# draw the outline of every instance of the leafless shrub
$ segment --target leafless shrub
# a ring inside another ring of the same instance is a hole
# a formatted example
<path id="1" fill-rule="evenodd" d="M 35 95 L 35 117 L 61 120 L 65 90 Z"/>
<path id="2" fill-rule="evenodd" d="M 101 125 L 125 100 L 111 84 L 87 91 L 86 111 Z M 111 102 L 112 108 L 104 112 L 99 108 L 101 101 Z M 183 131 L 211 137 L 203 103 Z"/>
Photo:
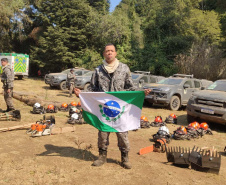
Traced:
<path id="1" fill-rule="evenodd" d="M 223 51 L 221 50 L 216 46 L 209 45 L 207 42 L 204 42 L 201 44 L 194 43 L 189 53 L 189 55 L 181 54 L 177 55 L 175 59 L 175 64 L 178 69 L 179 69 L 179 73 L 188 74 L 192 74 L 197 78 L 202 79 L 206 79 L 214 81 L 218 79 L 226 78 L 226 60 L 223 56 Z"/>

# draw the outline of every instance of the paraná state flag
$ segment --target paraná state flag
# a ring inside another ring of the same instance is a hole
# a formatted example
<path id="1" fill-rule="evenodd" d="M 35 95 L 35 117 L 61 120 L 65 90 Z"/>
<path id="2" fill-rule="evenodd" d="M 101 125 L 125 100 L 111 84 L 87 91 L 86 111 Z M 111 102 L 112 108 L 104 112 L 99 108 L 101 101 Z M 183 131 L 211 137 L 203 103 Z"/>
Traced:
<path id="1" fill-rule="evenodd" d="M 144 95 L 144 91 L 120 91 L 116 92 L 84 92 L 80 93 L 81 105 L 83 109 L 83 117 L 86 122 L 92 125 L 101 131 L 108 132 L 123 132 L 140 128 L 140 119 L 145 93 Z"/>

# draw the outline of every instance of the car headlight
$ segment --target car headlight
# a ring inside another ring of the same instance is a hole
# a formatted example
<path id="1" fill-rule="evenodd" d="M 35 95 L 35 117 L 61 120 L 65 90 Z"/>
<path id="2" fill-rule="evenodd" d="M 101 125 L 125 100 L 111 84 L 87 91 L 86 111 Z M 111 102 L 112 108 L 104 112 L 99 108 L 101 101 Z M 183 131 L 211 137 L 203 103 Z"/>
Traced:
<path id="1" fill-rule="evenodd" d="M 172 89 L 168 88 L 163 88 L 165 89 L 160 89 L 160 91 L 164 92 L 168 92 Z"/>

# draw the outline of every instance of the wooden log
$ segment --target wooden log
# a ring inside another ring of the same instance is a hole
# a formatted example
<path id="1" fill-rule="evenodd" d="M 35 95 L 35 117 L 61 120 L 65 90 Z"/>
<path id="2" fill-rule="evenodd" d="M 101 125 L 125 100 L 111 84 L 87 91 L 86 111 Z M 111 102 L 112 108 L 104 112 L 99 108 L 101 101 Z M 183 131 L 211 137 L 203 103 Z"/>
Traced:
<path id="1" fill-rule="evenodd" d="M 55 126 L 52 130 L 51 135 L 62 134 L 62 133 L 73 132 L 75 131 L 75 126 L 70 126 L 72 127 L 63 127 L 55 128 Z M 30 128 L 32 124 L 31 123 L 29 124 L 19 125 L 10 127 L 2 128 L 0 128 L 0 132 L 5 132 L 9 131 L 18 130 L 26 129 Z"/>
<path id="2" fill-rule="evenodd" d="M 21 101 L 30 106 L 33 106 L 36 102 L 37 104 L 37 102 L 41 104 L 41 106 L 46 107 L 50 104 L 52 104 L 57 107 L 61 107 L 61 102 L 54 101 L 50 101 L 44 100 L 37 96 L 36 95 L 23 92 L 14 92 L 13 94 L 13 98 L 17 99 L 17 100 Z"/>
<path id="3" fill-rule="evenodd" d="M 22 125 L 19 125 L 5 128 L 0 128 L 0 132 L 13 131 L 13 130 L 26 129 L 31 127 L 31 124 L 26 124 Z"/>

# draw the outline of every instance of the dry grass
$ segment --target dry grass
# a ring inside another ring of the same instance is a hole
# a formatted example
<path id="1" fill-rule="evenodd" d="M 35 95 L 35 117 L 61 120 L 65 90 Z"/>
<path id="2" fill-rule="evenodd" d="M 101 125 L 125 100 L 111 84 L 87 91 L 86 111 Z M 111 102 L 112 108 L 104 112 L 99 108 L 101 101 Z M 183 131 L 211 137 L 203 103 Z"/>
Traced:
<path id="1" fill-rule="evenodd" d="M 41 185 L 46 184 L 50 185 L 65 184 L 126 184 L 130 185 L 145 184 L 196 184 L 200 185 L 213 184 L 225 184 L 226 164 L 226 159 L 224 154 L 222 158 L 221 170 L 219 175 L 205 173 L 177 167 L 165 162 L 167 161 L 165 153 L 151 153 L 140 156 L 137 154 L 140 148 L 152 145 L 151 139 L 153 134 L 157 132 L 158 128 L 141 129 L 135 132 L 130 130 L 129 135 L 131 150 L 129 154 L 130 160 L 133 166 L 132 170 L 125 170 L 119 165 L 120 161 L 120 153 L 118 149 L 116 136 L 113 132 L 110 136 L 110 143 L 108 151 L 108 160 L 106 164 L 98 168 L 90 165 L 98 157 L 97 140 L 97 130 L 88 124 L 76 125 L 76 131 L 70 133 L 32 138 L 22 130 L 0 133 L 0 184 L 24 185 L 29 184 Z M 42 80 L 36 79 L 26 79 L 21 81 L 15 80 L 15 91 L 23 91 L 36 94 L 47 100 L 52 100 L 69 103 L 73 100 L 78 101 L 76 97 L 69 98 L 68 93 L 55 89 L 51 89 Z M 179 141 L 173 140 L 170 145 L 175 146 L 193 147 L 195 145 L 201 147 L 210 147 L 214 146 L 217 150 L 222 152 L 225 145 L 226 136 L 224 127 L 217 126 L 213 128 L 213 136 L 207 135 L 202 138 L 188 141 Z M 42 119 L 42 115 L 36 115 L 29 113 L 32 108 L 19 101 L 14 100 L 15 107 L 21 110 L 22 118 L 21 122 L 12 122 L 2 121 L 0 127 L 4 127 L 30 123 L 34 123 L 37 120 Z M 164 118 L 172 112 L 160 107 L 143 107 L 142 114 L 148 117 L 149 121 L 153 121 L 155 116 L 160 115 Z M 178 125 L 167 125 L 171 133 L 180 125 L 187 125 L 186 116 L 186 111 L 182 110 L 173 112 L 178 116 Z M 68 112 L 59 112 L 55 114 L 56 120 L 56 127 L 64 127 L 67 119 Z M 2 94 L 0 95 L 1 109 L 6 109 Z"/>

